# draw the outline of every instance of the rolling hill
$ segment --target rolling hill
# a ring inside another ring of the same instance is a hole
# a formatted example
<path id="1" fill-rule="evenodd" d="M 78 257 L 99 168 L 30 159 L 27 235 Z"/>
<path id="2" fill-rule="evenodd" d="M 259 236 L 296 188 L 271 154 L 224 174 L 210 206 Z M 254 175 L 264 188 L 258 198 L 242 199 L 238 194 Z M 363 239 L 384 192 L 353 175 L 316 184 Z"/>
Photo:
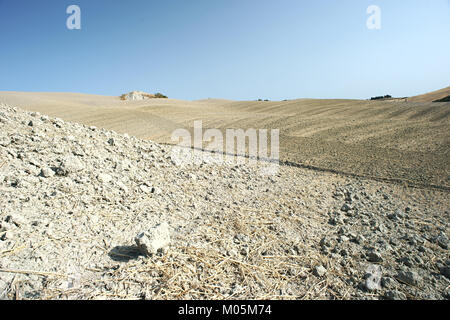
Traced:
<path id="1" fill-rule="evenodd" d="M 215 99 L 196 101 L 186 101 L 171 99 L 155 99 L 140 101 L 122 101 L 117 97 L 70 93 L 0 92 L 0 101 L 32 111 L 36 111 L 66 120 L 104 128 L 163 143 L 174 143 L 171 139 L 172 132 L 180 127 L 192 130 L 194 120 L 202 120 L 204 128 L 217 128 L 224 131 L 228 128 L 280 129 L 280 159 L 287 164 L 383 180 L 400 182 L 412 185 L 431 186 L 450 189 L 450 133 L 448 129 L 450 124 L 450 103 L 416 102 L 421 99 L 432 100 L 447 92 L 447 88 L 434 93 L 403 101 L 332 100 L 302 99 L 278 102 L 274 101 L 235 101 Z"/>
<path id="2" fill-rule="evenodd" d="M 408 100 L 412 102 L 431 102 L 442 99 L 448 96 L 450 96 L 450 86 L 445 88 L 431 92 L 409 98 Z"/>

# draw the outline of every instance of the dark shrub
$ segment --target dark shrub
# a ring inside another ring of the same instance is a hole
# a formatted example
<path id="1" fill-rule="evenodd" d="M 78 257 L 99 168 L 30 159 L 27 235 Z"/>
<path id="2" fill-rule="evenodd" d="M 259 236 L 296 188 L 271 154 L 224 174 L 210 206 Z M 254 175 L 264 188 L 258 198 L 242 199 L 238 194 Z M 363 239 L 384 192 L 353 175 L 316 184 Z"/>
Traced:
<path id="1" fill-rule="evenodd" d="M 386 95 L 384 96 L 380 96 L 372 97 L 371 100 L 379 100 L 386 99 L 390 99 L 393 97 L 390 95 Z"/>
<path id="2" fill-rule="evenodd" d="M 160 93 L 156 93 L 155 96 L 155 98 L 168 98 L 168 97 Z"/>

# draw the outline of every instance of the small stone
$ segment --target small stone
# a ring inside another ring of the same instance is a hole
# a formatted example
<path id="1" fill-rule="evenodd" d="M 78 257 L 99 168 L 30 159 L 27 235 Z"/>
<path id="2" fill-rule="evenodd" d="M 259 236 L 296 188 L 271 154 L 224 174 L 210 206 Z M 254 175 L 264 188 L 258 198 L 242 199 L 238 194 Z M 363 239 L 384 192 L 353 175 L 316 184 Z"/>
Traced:
<path id="1" fill-rule="evenodd" d="M 117 186 L 118 186 L 120 190 L 125 191 L 123 192 L 128 193 L 129 190 L 127 186 L 123 183 L 119 181 L 117 184 Z"/>
<path id="2" fill-rule="evenodd" d="M 232 249 L 228 251 L 227 252 L 228 256 L 235 257 L 239 256 L 238 255 L 238 251 L 236 249 Z"/>
<path id="3" fill-rule="evenodd" d="M 313 274 L 317 276 L 317 277 L 321 277 L 325 275 L 327 273 L 327 269 L 321 265 L 320 266 L 316 266 L 313 271 Z"/>
<path id="4" fill-rule="evenodd" d="M 358 235 L 352 240 L 356 243 L 361 245 L 362 244 L 366 241 L 365 237 L 364 236 L 359 234 L 360 235 Z"/>
<path id="5" fill-rule="evenodd" d="M 143 184 L 144 185 L 140 185 L 139 187 L 141 191 L 148 194 L 148 193 L 159 194 L 161 193 L 161 191 L 158 187 L 154 187 Z"/>
<path id="6" fill-rule="evenodd" d="M 151 193 L 152 188 L 144 184 L 142 185 L 140 185 L 139 188 L 142 192 L 147 193 Z"/>
<path id="7" fill-rule="evenodd" d="M 390 300 L 406 300 L 407 298 L 405 294 L 399 291 L 395 290 L 391 291 L 389 291 L 385 293 L 384 298 Z"/>
<path id="8" fill-rule="evenodd" d="M 450 299 L 450 288 L 448 287 L 447 287 L 442 294 L 443 297 L 448 300 Z"/>
<path id="9" fill-rule="evenodd" d="M 339 236 L 340 235 L 343 235 L 348 233 L 348 229 L 344 227 L 341 227 L 338 231 Z"/>
<path id="10" fill-rule="evenodd" d="M 392 213 L 387 215 L 388 219 L 395 221 L 396 221 L 398 220 L 398 216 L 396 214 Z"/>
<path id="11" fill-rule="evenodd" d="M 376 219 L 372 219 L 371 221 L 370 219 L 370 226 L 375 227 L 373 228 L 377 229 L 379 225 L 379 223 Z"/>
<path id="12" fill-rule="evenodd" d="M 366 289 L 369 291 L 375 291 L 380 289 L 379 279 L 377 277 L 371 276 L 366 279 L 364 284 Z"/>
<path id="13" fill-rule="evenodd" d="M 4 221 L 0 223 L 0 232 L 4 232 L 9 231 L 14 228 L 14 225 L 8 222 L 8 221 Z"/>
<path id="14" fill-rule="evenodd" d="M 341 217 L 339 216 L 334 216 L 336 217 L 331 217 L 328 222 L 331 225 L 335 226 L 343 223 L 343 221 Z"/>
<path id="15" fill-rule="evenodd" d="M 107 142 L 109 145 L 114 146 L 115 146 L 115 142 L 114 138 L 110 138 Z"/>
<path id="16" fill-rule="evenodd" d="M 418 263 L 419 265 L 423 265 L 424 263 L 424 262 L 421 257 L 420 257 L 416 255 L 416 256 L 413 257 L 414 261 Z"/>
<path id="17" fill-rule="evenodd" d="M 440 271 L 442 275 L 449 279 L 450 279 L 450 266 L 445 266 L 441 268 Z"/>
<path id="18" fill-rule="evenodd" d="M 381 284 L 383 288 L 390 289 L 394 288 L 396 284 L 396 282 L 393 278 L 387 277 L 382 277 L 381 280 Z"/>
<path id="19" fill-rule="evenodd" d="M 47 178 L 51 177 L 55 175 L 55 173 L 52 169 L 48 167 L 45 167 L 41 169 L 40 176 Z"/>
<path id="20" fill-rule="evenodd" d="M 420 278 L 418 274 L 416 272 L 412 271 L 409 271 L 403 270 L 399 272 L 396 277 L 400 282 L 410 285 L 415 286 L 420 282 Z"/>
<path id="21" fill-rule="evenodd" d="M 14 233 L 10 230 L 0 233 L 0 240 L 3 241 L 10 240 L 14 238 Z"/>
<path id="22" fill-rule="evenodd" d="M 106 184 L 112 181 L 112 177 L 108 174 L 104 173 L 102 173 L 97 176 L 98 181 L 104 184 Z"/>
<path id="23" fill-rule="evenodd" d="M 65 140 L 71 142 L 75 142 L 76 140 L 76 138 L 72 135 L 67 135 L 69 136 L 65 137 Z"/>
<path id="24" fill-rule="evenodd" d="M 418 247 L 418 251 L 423 253 L 426 252 L 427 252 L 426 246 L 425 248 L 422 244 L 421 246 Z"/>
<path id="25" fill-rule="evenodd" d="M 367 256 L 368 261 L 375 263 L 378 263 L 383 261 L 381 254 L 375 251 L 372 251 L 368 253 Z"/>
<path id="26" fill-rule="evenodd" d="M 249 241 L 249 240 L 248 236 L 247 236 L 243 234 L 239 233 L 238 235 L 237 233 L 233 239 L 233 241 L 235 244 L 239 244 L 244 243 Z"/>
<path id="27" fill-rule="evenodd" d="M 190 173 L 186 176 L 191 180 L 196 181 L 197 179 L 197 178 L 194 174 Z"/>
<path id="28" fill-rule="evenodd" d="M 243 247 L 240 252 L 241 255 L 243 256 L 247 256 L 249 252 L 249 248 L 247 247 Z"/>
<path id="29" fill-rule="evenodd" d="M 404 257 L 399 260 L 399 262 L 400 262 L 409 267 L 413 267 L 414 265 L 414 261 L 409 257 Z"/>
<path id="30" fill-rule="evenodd" d="M 161 194 L 161 189 L 157 187 L 153 187 L 151 192 L 155 194 Z"/>
<path id="31" fill-rule="evenodd" d="M 15 215 L 8 215 L 5 220 L 9 223 L 11 223 L 18 227 L 21 227 L 26 225 L 30 223 L 23 217 L 17 214 L 13 214 Z"/>
<path id="32" fill-rule="evenodd" d="M 69 155 L 71 156 L 67 156 L 61 161 L 61 165 L 58 169 L 57 167 L 56 173 L 61 176 L 66 176 L 73 173 L 76 173 L 83 170 L 85 167 L 83 163 L 75 156 Z"/>
<path id="33" fill-rule="evenodd" d="M 344 214 L 348 217 L 354 217 L 355 215 L 355 213 L 354 212 L 350 210 L 351 211 L 348 211 Z"/>
<path id="34" fill-rule="evenodd" d="M 444 235 L 443 236 L 442 234 L 438 236 L 436 240 L 438 245 L 443 249 L 445 249 L 447 250 L 449 246 L 449 242 L 448 238 Z"/>
<path id="35" fill-rule="evenodd" d="M 385 233 L 387 231 L 383 224 L 379 224 L 376 229 L 382 233 Z"/>
<path id="36" fill-rule="evenodd" d="M 365 278 L 365 282 L 364 284 L 365 288 L 369 291 L 374 291 L 382 289 L 380 285 L 382 272 L 381 271 L 381 267 L 376 265 L 369 265 L 367 272 L 364 277 Z"/>
<path id="37" fill-rule="evenodd" d="M 330 247 L 332 246 L 332 242 L 331 239 L 330 239 L 326 237 L 325 237 L 321 239 L 320 244 L 323 247 Z"/>
<path id="38" fill-rule="evenodd" d="M 402 210 L 398 209 L 395 211 L 395 215 L 398 216 L 396 217 L 400 219 L 405 218 L 405 214 Z"/>
<path id="39" fill-rule="evenodd" d="M 13 178 L 10 182 L 11 187 L 17 188 L 21 188 L 23 185 L 23 181 L 21 179 L 17 178 Z"/>
<path id="40" fill-rule="evenodd" d="M 143 254 L 147 256 L 155 254 L 160 250 L 166 248 L 170 243 L 170 236 L 169 225 L 165 222 L 154 227 L 147 231 L 143 232 L 136 236 L 135 241 L 139 249 Z"/>
<path id="41" fill-rule="evenodd" d="M 348 204 L 344 204 L 341 208 L 341 211 L 346 212 L 350 211 L 351 209 L 351 208 Z"/>

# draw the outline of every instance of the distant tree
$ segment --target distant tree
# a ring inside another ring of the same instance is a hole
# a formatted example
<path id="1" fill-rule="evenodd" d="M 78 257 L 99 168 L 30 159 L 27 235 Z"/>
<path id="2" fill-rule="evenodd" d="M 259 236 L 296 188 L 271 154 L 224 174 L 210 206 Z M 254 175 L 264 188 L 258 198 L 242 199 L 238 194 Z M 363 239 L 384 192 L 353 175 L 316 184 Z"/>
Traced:
<path id="1" fill-rule="evenodd" d="M 155 98 L 168 98 L 168 97 L 160 93 L 156 93 L 155 96 Z"/>
<path id="2" fill-rule="evenodd" d="M 386 95 L 384 96 L 380 96 L 372 97 L 371 100 L 379 100 L 386 99 L 390 99 L 393 97 L 390 95 Z"/>

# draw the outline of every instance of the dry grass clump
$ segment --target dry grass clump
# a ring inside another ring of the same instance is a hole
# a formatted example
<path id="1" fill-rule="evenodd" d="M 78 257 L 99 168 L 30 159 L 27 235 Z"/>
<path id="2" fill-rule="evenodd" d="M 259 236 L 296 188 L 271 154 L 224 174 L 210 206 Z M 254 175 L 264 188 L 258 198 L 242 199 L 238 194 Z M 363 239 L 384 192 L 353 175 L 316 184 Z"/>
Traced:
<path id="1" fill-rule="evenodd" d="M 327 277 L 321 278 L 312 275 L 311 270 L 317 265 L 323 265 L 331 270 L 328 260 L 317 252 L 310 244 L 319 241 L 315 235 L 308 235 L 309 239 L 293 236 L 298 231 L 295 226 L 303 225 L 303 220 L 295 216 L 270 213 L 263 210 L 242 209 L 233 216 L 226 216 L 219 213 L 213 213 L 191 233 L 189 239 L 178 237 L 165 253 L 150 257 L 137 256 L 131 247 L 129 253 L 121 254 L 127 263 L 114 265 L 109 270 L 92 270 L 92 278 L 83 282 L 78 289 L 66 290 L 48 290 L 44 292 L 44 299 L 78 298 L 91 299 L 219 299 L 320 299 L 331 295 L 335 298 L 345 298 L 334 295 Z M 335 286 L 341 286 L 333 281 Z"/>

